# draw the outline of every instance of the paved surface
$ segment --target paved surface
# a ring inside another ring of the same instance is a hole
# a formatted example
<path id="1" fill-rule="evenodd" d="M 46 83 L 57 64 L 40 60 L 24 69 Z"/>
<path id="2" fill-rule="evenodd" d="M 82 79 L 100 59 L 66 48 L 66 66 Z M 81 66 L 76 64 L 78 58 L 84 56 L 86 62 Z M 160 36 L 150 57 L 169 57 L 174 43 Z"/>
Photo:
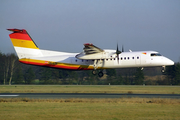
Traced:
<path id="1" fill-rule="evenodd" d="M 134 97 L 143 98 L 167 98 L 176 99 L 180 99 L 180 94 L 122 94 L 106 93 L 0 93 L 0 98 L 19 98 L 17 97 L 26 98 L 43 99 L 57 99 L 66 98 L 64 99 L 69 98 L 130 98 Z"/>

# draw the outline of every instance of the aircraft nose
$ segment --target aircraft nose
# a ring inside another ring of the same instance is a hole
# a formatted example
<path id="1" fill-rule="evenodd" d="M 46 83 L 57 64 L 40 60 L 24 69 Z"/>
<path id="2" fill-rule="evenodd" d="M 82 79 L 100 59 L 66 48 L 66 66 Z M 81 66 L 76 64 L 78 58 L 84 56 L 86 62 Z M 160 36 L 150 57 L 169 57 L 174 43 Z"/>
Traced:
<path id="1" fill-rule="evenodd" d="M 167 58 L 164 60 L 164 64 L 167 65 L 174 65 L 174 62 L 171 60 Z"/>
<path id="2" fill-rule="evenodd" d="M 170 65 L 174 65 L 174 63 L 171 59 L 169 62 Z"/>
<path id="3" fill-rule="evenodd" d="M 174 61 L 170 60 L 170 64 L 173 65 L 174 65 Z"/>

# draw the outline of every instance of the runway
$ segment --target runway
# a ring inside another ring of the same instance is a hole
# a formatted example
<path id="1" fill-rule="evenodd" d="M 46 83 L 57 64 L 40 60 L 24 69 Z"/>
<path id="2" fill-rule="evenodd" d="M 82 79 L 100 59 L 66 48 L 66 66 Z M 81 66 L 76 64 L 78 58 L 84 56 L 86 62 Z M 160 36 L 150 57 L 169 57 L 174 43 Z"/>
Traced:
<path id="1" fill-rule="evenodd" d="M 116 94 L 112 93 L 0 93 L 0 98 L 23 98 L 40 99 L 59 99 L 76 98 L 167 98 L 176 99 L 180 99 L 180 94 L 127 94 L 121 93 L 123 94 L 119 93 Z"/>

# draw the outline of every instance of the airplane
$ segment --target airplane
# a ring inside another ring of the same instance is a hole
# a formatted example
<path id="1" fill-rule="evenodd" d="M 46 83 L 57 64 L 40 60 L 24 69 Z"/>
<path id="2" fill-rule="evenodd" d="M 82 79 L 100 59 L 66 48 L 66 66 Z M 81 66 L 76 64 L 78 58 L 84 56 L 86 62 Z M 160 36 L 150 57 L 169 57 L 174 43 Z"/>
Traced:
<path id="1" fill-rule="evenodd" d="M 165 68 L 165 66 L 169 66 L 174 65 L 174 62 L 166 57 L 162 56 L 162 55 L 155 51 L 135 51 L 124 52 L 124 51 L 123 47 L 121 52 L 120 50 L 119 52 L 118 45 L 116 50 L 105 49 L 101 49 L 90 43 L 88 43 L 84 44 L 83 52 L 79 53 L 71 53 L 54 51 L 46 50 L 39 49 L 38 47 L 25 29 L 19 29 L 13 28 L 15 29 L 6 29 L 13 32 L 14 33 L 9 34 L 9 35 L 20 62 L 26 64 L 41 66 L 55 68 L 74 70 L 92 70 L 92 74 L 96 75 L 98 73 L 99 78 L 100 77 L 104 76 L 103 69 L 122 68 L 128 68 L 139 67 L 143 69 L 145 67 L 151 67 L 162 66 L 162 72 L 164 72 Z M 101 71 L 97 72 L 97 70 Z"/>

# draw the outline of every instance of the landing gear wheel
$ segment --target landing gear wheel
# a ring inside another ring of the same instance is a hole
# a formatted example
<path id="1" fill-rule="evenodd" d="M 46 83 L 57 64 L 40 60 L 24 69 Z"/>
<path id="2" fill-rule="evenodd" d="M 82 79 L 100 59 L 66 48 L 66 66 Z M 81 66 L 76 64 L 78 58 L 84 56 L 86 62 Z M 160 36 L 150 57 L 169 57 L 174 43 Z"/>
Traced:
<path id="1" fill-rule="evenodd" d="M 98 75 L 100 78 L 103 77 L 104 74 L 101 70 L 98 74 Z"/>
<path id="2" fill-rule="evenodd" d="M 164 67 L 166 66 L 162 66 L 162 68 L 161 72 L 164 73 L 166 68 Z"/>
<path id="3" fill-rule="evenodd" d="M 96 73 L 96 70 L 93 70 L 92 73 L 94 75 L 96 75 L 97 71 Z"/>

